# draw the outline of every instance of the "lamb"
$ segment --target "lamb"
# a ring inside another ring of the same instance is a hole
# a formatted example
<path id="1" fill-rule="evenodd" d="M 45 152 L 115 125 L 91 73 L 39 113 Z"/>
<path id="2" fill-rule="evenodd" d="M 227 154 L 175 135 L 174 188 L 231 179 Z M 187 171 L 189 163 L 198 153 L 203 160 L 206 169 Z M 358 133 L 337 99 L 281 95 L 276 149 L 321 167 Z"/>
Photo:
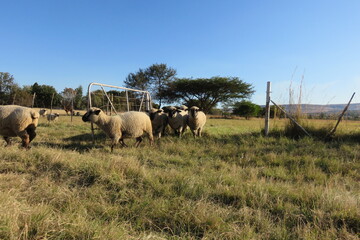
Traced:
<path id="1" fill-rule="evenodd" d="M 55 113 L 53 114 L 49 114 L 47 115 L 47 119 L 49 122 L 52 121 L 57 121 L 60 115 L 59 113 Z"/>
<path id="2" fill-rule="evenodd" d="M 190 108 L 189 112 L 188 125 L 193 134 L 194 137 L 201 137 L 201 133 L 204 126 L 206 122 L 206 116 L 198 107 L 194 106 Z"/>
<path id="3" fill-rule="evenodd" d="M 186 112 L 186 111 L 181 110 L 174 107 L 168 107 L 164 109 L 168 114 L 168 121 L 170 126 L 174 131 L 175 135 L 178 135 L 180 138 L 182 134 L 183 134 L 187 127 L 187 120 L 188 116 Z"/>
<path id="4" fill-rule="evenodd" d="M 100 108 L 92 107 L 83 115 L 82 120 L 85 122 L 90 122 L 94 123 L 101 129 L 105 132 L 108 137 L 112 140 L 111 147 L 111 153 L 115 145 L 119 142 L 123 146 L 127 146 L 124 142 L 124 138 L 136 138 L 135 147 L 138 147 L 142 140 L 142 136 L 145 132 L 148 136 L 151 146 L 153 142 L 152 126 L 150 119 L 145 113 L 132 111 L 119 114 L 115 116 L 109 116 L 104 113 Z"/>
<path id="5" fill-rule="evenodd" d="M 168 125 L 168 117 L 164 112 L 162 109 L 159 109 L 153 108 L 149 111 L 147 111 L 149 115 L 152 125 L 153 131 L 153 135 L 157 137 L 157 138 L 161 138 L 161 135 L 164 135 L 165 133 L 166 126 Z"/>
<path id="6" fill-rule="evenodd" d="M 19 136 L 22 140 L 22 147 L 28 149 L 31 141 L 37 136 L 35 131 L 38 124 L 38 120 L 40 115 L 39 112 L 34 110 L 30 108 L 14 105 L 8 105 L 4 106 L 0 106 L 0 135 L 2 135 L 7 144 L 6 146 L 11 145 L 11 137 Z"/>
<path id="7" fill-rule="evenodd" d="M 45 117 L 47 112 L 47 110 L 45 109 L 40 109 L 39 112 L 40 116 Z"/>

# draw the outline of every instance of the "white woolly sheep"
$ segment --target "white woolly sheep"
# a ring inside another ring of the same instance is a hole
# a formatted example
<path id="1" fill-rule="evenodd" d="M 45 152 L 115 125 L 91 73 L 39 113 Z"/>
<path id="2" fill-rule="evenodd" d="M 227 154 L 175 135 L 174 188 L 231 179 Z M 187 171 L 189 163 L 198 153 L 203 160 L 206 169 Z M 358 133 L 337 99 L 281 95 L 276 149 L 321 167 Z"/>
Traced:
<path id="1" fill-rule="evenodd" d="M 153 134 L 154 136 L 158 138 L 161 138 L 162 135 L 164 135 L 166 127 L 168 124 L 168 116 L 164 113 L 162 109 L 157 109 L 153 108 L 149 111 L 147 111 L 149 115 L 152 124 Z"/>
<path id="2" fill-rule="evenodd" d="M 112 140 L 111 147 L 111 153 L 115 145 L 119 142 L 123 146 L 127 146 L 124 142 L 124 138 L 135 138 L 136 140 L 135 147 L 138 147 L 142 140 L 142 134 L 147 133 L 151 146 L 153 142 L 152 125 L 149 116 L 142 112 L 137 112 L 133 111 L 122 113 L 118 115 L 114 116 L 109 116 L 104 113 L 100 108 L 91 108 L 83 115 L 82 120 L 85 122 L 90 122 L 94 123 L 101 129 L 105 132 L 108 137 Z"/>
<path id="3" fill-rule="evenodd" d="M 35 130 L 38 124 L 39 112 L 32 109 L 15 105 L 7 105 L 5 106 L 0 106 L 0 135 L 2 135 L 7 144 L 6 146 L 11 145 L 11 137 L 19 136 L 22 140 L 22 147 L 29 148 L 30 142 L 34 139 L 36 135 Z"/>
<path id="4" fill-rule="evenodd" d="M 56 113 L 52 114 L 48 114 L 47 116 L 47 120 L 50 121 L 57 121 L 58 120 L 60 115 L 58 114 L 60 113 Z"/>
<path id="5" fill-rule="evenodd" d="M 206 116 L 198 107 L 194 106 L 190 108 L 189 112 L 188 125 L 193 134 L 194 137 L 199 136 L 197 137 L 201 137 L 201 133 L 204 126 L 206 122 Z"/>
<path id="6" fill-rule="evenodd" d="M 187 120 L 188 116 L 186 112 L 186 111 L 181 110 L 174 107 L 169 107 L 163 110 L 168 113 L 168 122 L 170 126 L 174 131 L 174 133 L 180 137 L 183 134 L 187 127 Z"/>
<path id="7" fill-rule="evenodd" d="M 40 116 L 45 117 L 47 113 L 47 110 L 45 109 L 40 109 L 39 112 Z"/>

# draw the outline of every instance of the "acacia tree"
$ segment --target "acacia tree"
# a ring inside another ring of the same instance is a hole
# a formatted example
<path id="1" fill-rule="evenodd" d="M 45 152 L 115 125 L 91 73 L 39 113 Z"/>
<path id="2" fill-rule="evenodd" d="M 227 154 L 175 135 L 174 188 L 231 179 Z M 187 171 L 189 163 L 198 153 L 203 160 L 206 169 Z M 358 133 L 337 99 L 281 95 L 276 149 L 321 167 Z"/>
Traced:
<path id="1" fill-rule="evenodd" d="M 249 98 L 254 92 L 252 85 L 244 82 L 237 77 L 213 77 L 211 78 L 200 78 L 196 79 L 186 78 L 180 78 L 168 83 L 164 89 L 163 87 L 163 95 L 167 102 L 171 103 L 172 102 L 180 101 L 189 106 L 197 105 L 197 106 L 207 113 L 219 103 L 226 103 L 237 100 Z"/>
<path id="2" fill-rule="evenodd" d="M 159 101 L 158 104 L 160 108 L 162 103 L 162 102 L 165 97 L 164 94 L 163 88 L 173 81 L 176 75 L 176 70 L 170 67 L 165 64 L 154 64 L 146 69 L 141 69 L 136 73 L 130 73 L 124 82 L 127 87 L 137 88 L 143 90 L 149 89 L 153 97 Z"/>
<path id="3" fill-rule="evenodd" d="M 127 87 L 132 88 L 136 88 L 142 90 L 146 90 L 149 86 L 149 79 L 147 75 L 146 70 L 142 69 L 139 69 L 138 72 L 129 74 L 124 82 Z"/>

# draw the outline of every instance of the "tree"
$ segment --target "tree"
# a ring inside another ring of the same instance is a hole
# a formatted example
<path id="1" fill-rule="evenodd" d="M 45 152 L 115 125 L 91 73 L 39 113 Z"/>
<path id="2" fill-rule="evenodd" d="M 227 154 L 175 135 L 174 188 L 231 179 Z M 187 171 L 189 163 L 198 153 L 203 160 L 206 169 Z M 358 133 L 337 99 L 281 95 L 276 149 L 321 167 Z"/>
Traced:
<path id="1" fill-rule="evenodd" d="M 72 115 L 74 108 L 74 99 L 76 95 L 76 91 L 74 89 L 70 88 L 65 88 L 61 94 L 62 98 L 62 104 L 64 109 L 67 115 L 70 112 Z"/>
<path id="2" fill-rule="evenodd" d="M 50 108 L 51 106 L 51 102 L 53 95 L 54 97 L 53 102 L 53 106 L 55 106 L 59 107 L 61 102 L 61 96 L 59 95 L 54 87 L 47 85 L 39 85 L 36 81 L 31 87 L 31 92 L 32 94 L 36 94 L 34 106 L 42 108 Z"/>
<path id="3" fill-rule="evenodd" d="M 136 88 L 141 90 L 145 90 L 148 89 L 150 82 L 149 84 L 149 79 L 147 75 L 146 70 L 140 69 L 139 69 L 137 73 L 131 73 L 129 74 L 124 82 L 127 87 L 132 88 Z"/>
<path id="4" fill-rule="evenodd" d="M 137 88 L 143 90 L 149 89 L 154 99 L 156 99 L 160 102 L 158 104 L 160 108 L 162 103 L 164 96 L 163 88 L 172 81 L 173 81 L 176 75 L 176 70 L 170 67 L 165 64 L 154 64 L 146 69 L 141 69 L 136 73 L 130 73 L 125 81 L 125 86 L 132 88 Z"/>
<path id="5" fill-rule="evenodd" d="M 15 87 L 12 96 L 12 100 L 11 104 L 13 104 L 23 106 L 31 107 L 32 105 L 33 96 L 29 88 L 25 86 L 26 87 L 21 88 L 19 87 Z"/>
<path id="6" fill-rule="evenodd" d="M 244 82 L 236 77 L 213 77 L 211 78 L 205 78 L 191 79 L 187 78 L 177 79 L 167 84 L 163 91 L 163 96 L 169 103 L 173 102 L 180 101 L 189 106 L 197 105 L 197 106 L 207 113 L 219 103 L 226 103 L 237 100 L 249 98 L 254 92 L 252 85 Z"/>
<path id="7" fill-rule="evenodd" d="M 19 88 L 17 84 L 14 81 L 14 76 L 7 72 L 0 72 L 0 103 L 3 104 L 9 104 L 12 102 L 13 98 L 12 94 L 14 93 L 14 90 Z"/>
<path id="8" fill-rule="evenodd" d="M 241 116 L 247 118 L 245 119 L 249 119 L 252 117 L 258 117 L 261 113 L 262 109 L 260 106 L 253 103 L 252 102 L 243 100 L 244 101 L 237 102 L 234 104 L 233 113 L 233 114 Z"/>
<path id="9" fill-rule="evenodd" d="M 76 95 L 75 93 L 74 104 L 74 108 L 77 109 L 82 109 L 86 108 L 86 102 L 83 96 L 83 89 L 81 85 L 79 87 L 75 89 Z"/>

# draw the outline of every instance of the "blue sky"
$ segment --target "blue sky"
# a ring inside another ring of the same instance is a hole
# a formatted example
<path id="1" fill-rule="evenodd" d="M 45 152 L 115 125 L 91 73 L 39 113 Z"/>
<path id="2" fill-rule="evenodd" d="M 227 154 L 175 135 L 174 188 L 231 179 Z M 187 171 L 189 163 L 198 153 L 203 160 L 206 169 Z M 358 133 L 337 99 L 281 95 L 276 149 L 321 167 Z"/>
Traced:
<path id="1" fill-rule="evenodd" d="M 144 1 L 128 0 L 124 1 L 62 0 L 27 1 L 7 0 L 0 0 L 1 7 L 0 22 L 2 36 L 0 40 L 0 71 L 11 73 L 20 86 L 31 85 L 35 82 L 54 86 L 60 93 L 65 87 L 77 88 L 81 84 L 85 90 L 90 82 L 99 82 L 114 85 L 123 86 L 123 82 L 128 74 L 156 63 L 164 63 L 177 70 L 177 77 L 203 77 L 222 76 L 237 77 L 254 86 L 255 92 L 251 100 L 258 104 L 265 104 L 266 81 L 272 81 L 272 97 L 275 102 L 288 103 L 290 85 L 294 90 L 296 99 L 301 83 L 303 90 L 302 103 L 325 104 L 346 103 L 354 92 L 358 92 L 353 101 L 360 103 L 360 1 L 356 0 L 311 0 L 294 1 L 284 0 L 220 0 Z"/>

